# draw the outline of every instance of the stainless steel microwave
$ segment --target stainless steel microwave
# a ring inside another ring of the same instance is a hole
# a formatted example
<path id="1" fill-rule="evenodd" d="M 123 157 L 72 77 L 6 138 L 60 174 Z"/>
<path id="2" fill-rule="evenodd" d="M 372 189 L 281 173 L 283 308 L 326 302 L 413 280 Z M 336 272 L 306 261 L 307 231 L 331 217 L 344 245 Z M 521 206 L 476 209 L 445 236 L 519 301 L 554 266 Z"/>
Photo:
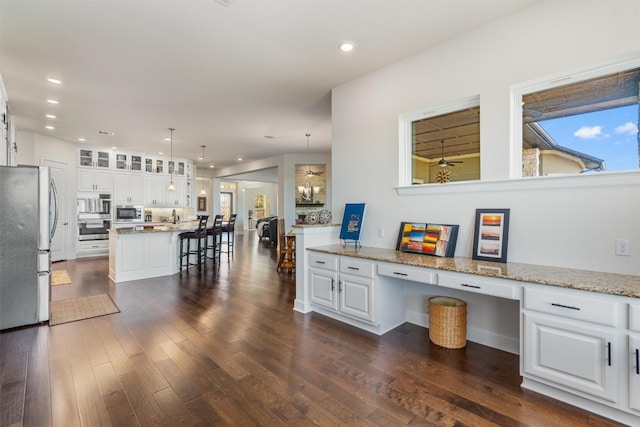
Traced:
<path id="1" fill-rule="evenodd" d="M 143 222 L 144 220 L 143 213 L 144 207 L 141 205 L 116 205 L 115 212 L 115 222 Z"/>

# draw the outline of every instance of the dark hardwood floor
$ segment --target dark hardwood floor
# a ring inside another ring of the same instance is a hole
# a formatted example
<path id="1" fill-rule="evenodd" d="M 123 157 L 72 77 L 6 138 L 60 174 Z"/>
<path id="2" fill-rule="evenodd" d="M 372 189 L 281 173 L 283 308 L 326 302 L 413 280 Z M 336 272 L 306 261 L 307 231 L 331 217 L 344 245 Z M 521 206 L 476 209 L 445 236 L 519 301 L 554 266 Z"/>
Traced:
<path id="1" fill-rule="evenodd" d="M 108 292 L 119 308 L 121 313 L 50 327 L 45 325 L 6 331 L 0 334 L 0 426 L 205 426 L 228 425 L 336 426 L 340 425 L 551 426 L 611 426 L 619 424 L 520 388 L 517 356 L 469 342 L 463 350 L 447 350 L 429 343 L 427 330 L 409 323 L 379 337 L 315 314 L 303 315 L 292 310 L 295 293 L 295 275 L 276 272 L 276 251 L 250 234 L 237 237 L 234 257 L 230 261 L 224 253 L 219 268 L 210 265 L 200 273 L 195 267 L 173 276 L 115 284 L 107 278 L 108 258 L 81 259 L 53 264 L 55 269 L 67 269 L 73 284 L 53 287 L 53 300 Z"/>

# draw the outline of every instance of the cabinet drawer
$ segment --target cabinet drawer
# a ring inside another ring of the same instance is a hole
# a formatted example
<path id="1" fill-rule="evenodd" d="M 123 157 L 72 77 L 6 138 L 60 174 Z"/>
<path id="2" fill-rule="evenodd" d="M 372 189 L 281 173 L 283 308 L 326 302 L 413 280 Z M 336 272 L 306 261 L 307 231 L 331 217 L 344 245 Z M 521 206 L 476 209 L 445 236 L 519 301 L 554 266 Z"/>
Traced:
<path id="1" fill-rule="evenodd" d="M 498 279 L 494 281 L 484 280 L 479 280 L 472 276 L 461 274 L 438 274 L 437 284 L 440 286 L 488 295 L 515 300 L 519 300 L 521 292 L 521 285 Z"/>
<path id="2" fill-rule="evenodd" d="M 79 241 L 77 244 L 77 250 L 85 252 L 91 252 L 95 251 L 99 252 L 104 251 L 108 251 L 109 245 L 108 247 L 109 240 L 95 240 L 93 241 Z"/>
<path id="3" fill-rule="evenodd" d="M 524 309 L 536 311 L 573 319 L 614 327 L 621 323 L 621 313 L 623 313 L 623 303 L 605 298 L 605 296 L 598 297 L 587 295 L 579 291 L 571 291 L 553 290 L 525 287 L 524 294 Z"/>
<path id="4" fill-rule="evenodd" d="M 629 329 L 633 331 L 640 332 L 640 303 L 636 304 L 629 304 Z"/>
<path id="5" fill-rule="evenodd" d="M 397 264 L 379 263 L 377 269 L 379 275 L 380 275 L 429 284 L 437 284 L 437 273 L 427 268 L 417 267 Z"/>
<path id="6" fill-rule="evenodd" d="M 327 254 L 309 251 L 309 266 L 314 267 L 321 268 L 333 271 L 338 271 L 338 257 L 334 255 Z"/>
<path id="7" fill-rule="evenodd" d="M 340 272 L 364 277 L 373 278 L 375 274 L 375 264 L 370 262 L 364 261 L 349 257 L 340 257 Z"/>

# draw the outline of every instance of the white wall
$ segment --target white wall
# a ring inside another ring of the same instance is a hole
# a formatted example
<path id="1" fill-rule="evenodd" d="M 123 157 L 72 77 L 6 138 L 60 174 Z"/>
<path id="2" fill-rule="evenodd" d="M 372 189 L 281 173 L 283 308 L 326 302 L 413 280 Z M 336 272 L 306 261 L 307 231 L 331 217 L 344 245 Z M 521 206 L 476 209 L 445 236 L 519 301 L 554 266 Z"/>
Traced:
<path id="1" fill-rule="evenodd" d="M 511 216 L 508 261 L 640 275 L 640 172 L 565 178 L 544 178 L 525 182 L 513 180 L 510 118 L 512 85 L 555 74 L 579 70 L 631 54 L 640 55 L 640 4 L 637 0 L 625 1 L 558 0 L 541 2 L 523 11 L 336 88 L 332 92 L 332 120 L 333 128 L 332 165 L 334 218 L 342 218 L 345 203 L 365 202 L 367 206 L 361 239 L 365 246 L 394 248 L 401 220 L 460 224 L 456 256 L 471 257 L 476 208 L 511 208 Z M 480 94 L 481 114 L 481 182 L 469 183 L 434 184 L 423 191 L 400 195 L 396 188 L 399 184 L 399 115 L 437 106 Z M 463 292 L 452 292 L 435 286 L 409 286 L 407 320 L 425 326 L 425 312 L 429 296 L 436 294 L 453 295 L 468 301 L 469 339 L 517 352 L 519 315 L 518 304 L 496 298 L 479 298 Z M 631 239 L 631 257 L 614 255 L 614 241 L 618 238 Z M 483 336 L 482 329 L 494 331 L 495 337 Z"/>
<path id="2" fill-rule="evenodd" d="M 483 180 L 507 180 L 510 175 L 510 86 L 532 79 L 598 64 L 633 53 L 640 55 L 640 1 L 616 1 L 614 7 L 607 1 L 545 1 L 521 12 L 339 87 L 333 91 L 333 137 L 332 160 L 334 182 L 339 183 L 333 190 L 333 205 L 340 218 L 346 202 L 367 202 L 367 210 L 362 237 L 363 244 L 378 247 L 394 247 L 400 221 L 425 221 L 461 224 L 456 256 L 471 256 L 475 208 L 511 208 L 509 261 L 550 265 L 640 275 L 640 194 L 638 174 L 627 174 L 614 182 L 591 177 L 587 188 L 570 179 L 551 180 L 540 186 L 461 184 L 454 194 L 440 188 L 425 195 L 399 196 L 395 189 L 399 182 L 398 128 L 399 114 L 480 94 L 481 110 L 481 170 Z M 614 255 L 615 238 L 631 239 L 631 257 Z M 384 238 L 377 237 L 379 228 L 384 229 Z"/>

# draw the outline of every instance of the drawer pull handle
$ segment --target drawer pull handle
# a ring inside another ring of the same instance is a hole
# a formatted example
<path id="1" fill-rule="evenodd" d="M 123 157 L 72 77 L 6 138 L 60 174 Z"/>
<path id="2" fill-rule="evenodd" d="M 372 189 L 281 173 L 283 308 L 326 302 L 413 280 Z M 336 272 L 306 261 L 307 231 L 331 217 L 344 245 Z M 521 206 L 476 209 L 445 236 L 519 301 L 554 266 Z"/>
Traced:
<path id="1" fill-rule="evenodd" d="M 404 276 L 408 276 L 408 274 L 407 273 L 397 272 L 393 272 L 394 275 Z"/>
<path id="2" fill-rule="evenodd" d="M 580 311 L 579 310 L 581 309 L 578 307 L 569 306 L 557 303 L 551 303 L 551 305 L 556 307 L 569 309 L 574 310 Z"/>
<path id="3" fill-rule="evenodd" d="M 471 285 L 464 283 L 462 283 L 461 286 L 464 287 L 472 288 L 477 289 L 481 289 L 481 286 L 475 285 Z"/>
<path id="4" fill-rule="evenodd" d="M 636 374 L 639 375 L 640 375 L 640 349 L 635 348 L 635 356 Z"/>
<path id="5" fill-rule="evenodd" d="M 359 271 L 359 268 L 358 267 L 348 266 L 347 268 L 351 270 L 354 270 Z"/>
<path id="6" fill-rule="evenodd" d="M 342 291 L 342 283 L 343 282 L 339 281 L 338 286 L 338 292 L 341 293 Z"/>
<path id="7" fill-rule="evenodd" d="M 611 366 L 611 342 L 608 342 L 607 345 L 607 352 L 608 362 L 608 366 Z"/>
<path id="8" fill-rule="evenodd" d="M 318 264 L 323 264 L 323 265 L 327 263 L 324 261 L 315 261 L 317 265 Z"/>
<path id="9" fill-rule="evenodd" d="M 335 287 L 334 284 L 334 280 L 335 279 L 331 278 L 331 291 L 334 291 Z"/>

